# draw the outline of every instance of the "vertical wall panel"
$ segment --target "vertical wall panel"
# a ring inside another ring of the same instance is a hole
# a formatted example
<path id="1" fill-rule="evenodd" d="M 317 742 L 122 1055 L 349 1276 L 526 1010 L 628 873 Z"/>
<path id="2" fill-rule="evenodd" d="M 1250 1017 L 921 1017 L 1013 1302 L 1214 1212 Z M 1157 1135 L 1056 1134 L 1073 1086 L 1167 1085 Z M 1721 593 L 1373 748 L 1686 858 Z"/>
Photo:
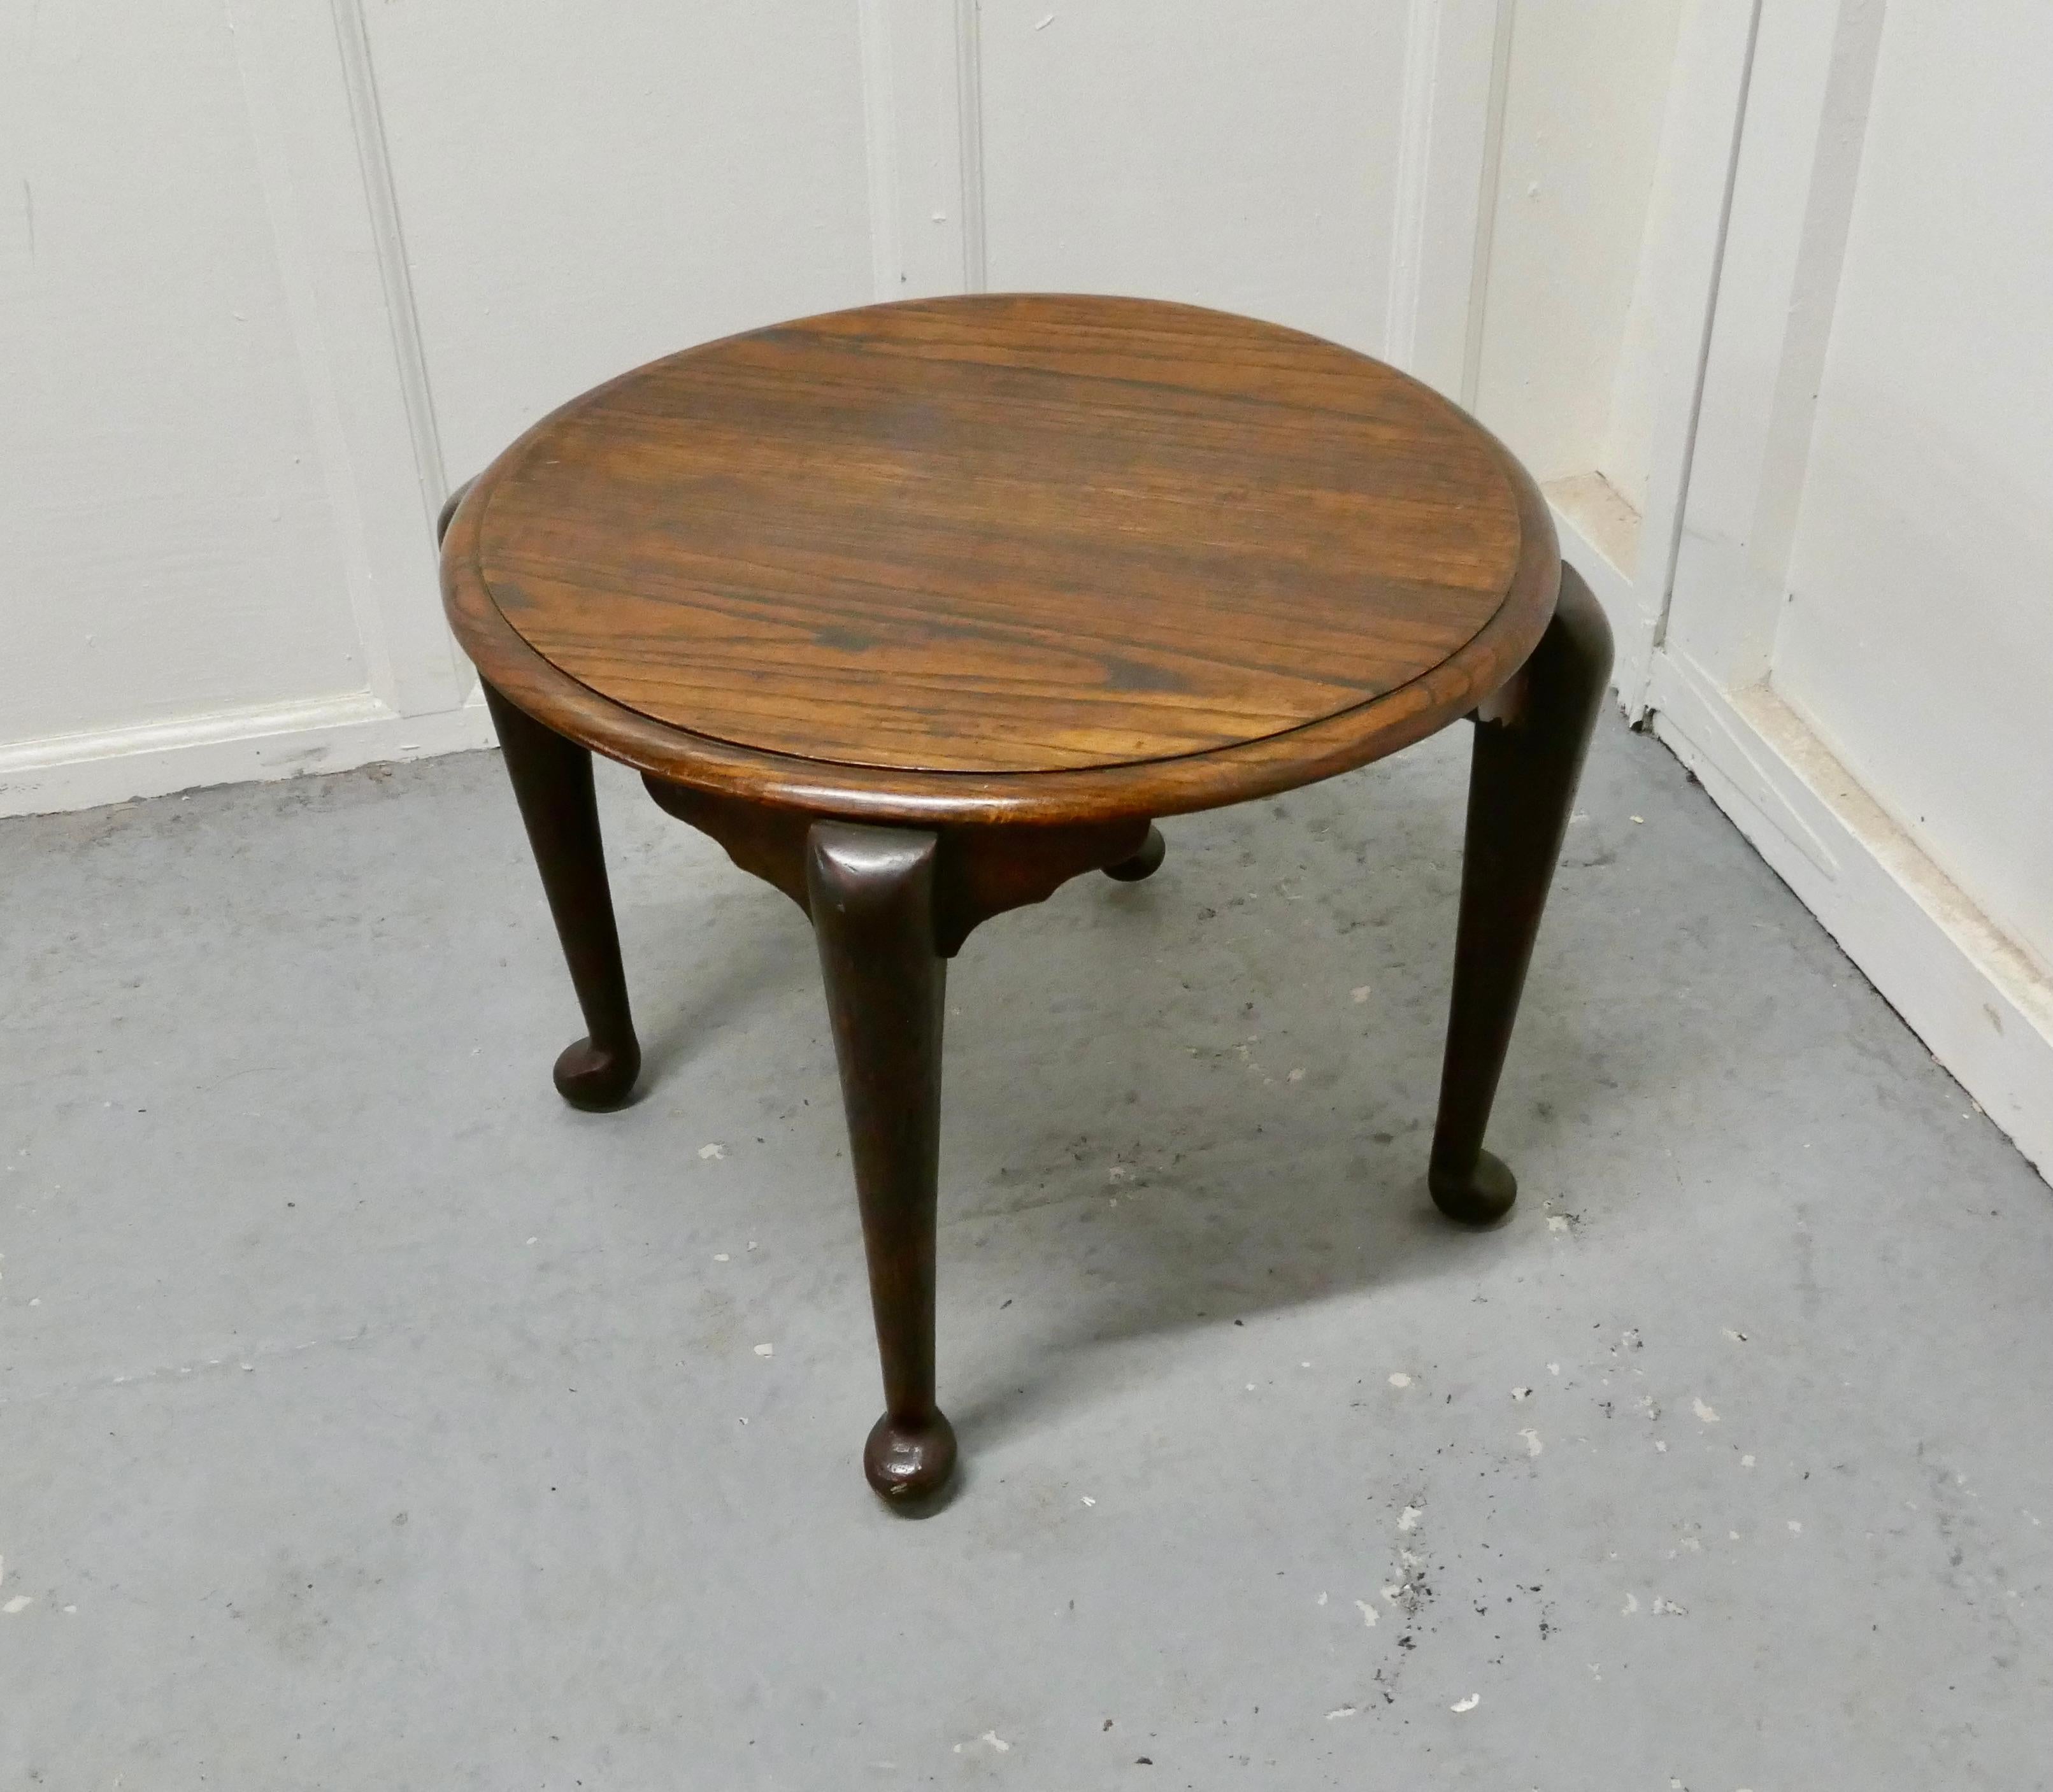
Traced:
<path id="1" fill-rule="evenodd" d="M 2053 338 L 2047 328 L 2053 287 L 2053 116 L 2046 106 L 2045 71 L 2053 65 L 2053 14 L 2024 0 L 1961 9 L 1927 0 L 1892 0 L 1886 19 L 1796 529 L 1772 681 L 1876 798 L 1997 923 L 2047 965 L 2053 965 Z"/>
<path id="2" fill-rule="evenodd" d="M 0 744 L 148 723 L 191 713 L 343 693 L 366 685 L 239 73 L 236 41 L 218 0 L 77 1 L 0 11 L 0 336 L 5 338 L 6 398 L 0 408 L 0 630 L 6 641 Z"/>
<path id="3" fill-rule="evenodd" d="M 1466 335 L 1497 0 L 1318 0 L 1282 10 L 1238 0 L 163 0 L 144 8 L 70 0 L 0 9 L 0 190 L 1 300 L 12 377 L 0 419 L 0 598 L 10 653 L 0 675 L 0 810 L 48 807 L 477 744 L 487 733 L 438 614 L 430 519 L 441 496 L 557 402 L 642 359 L 763 322 L 884 296 L 988 286 L 1145 292 L 1255 312 L 1449 374 Z"/>
<path id="4" fill-rule="evenodd" d="M 873 287 L 858 10 L 849 1 L 626 0 L 598 7 L 560 0 L 508 0 L 494 6 L 367 4 L 364 13 L 445 459 L 453 479 L 468 476 L 540 414 L 605 377 L 662 353 L 766 321 L 867 300 Z"/>
<path id="5" fill-rule="evenodd" d="M 1543 482 L 1602 470 L 1639 508 L 1646 499 L 1645 426 L 1623 433 L 1623 444 L 1637 443 L 1637 464 L 1605 465 L 1616 384 L 1639 273 L 1682 7 L 1677 0 L 1521 0 L 1514 14 L 1475 406 Z"/>
<path id="6" fill-rule="evenodd" d="M 981 8 L 983 136 L 988 284 L 994 289 L 1097 289 L 1182 300 L 1250 312 L 1380 353 L 1384 343 L 1404 76 L 1405 0 L 1312 0 L 1284 8 L 1240 0 L 1133 0 L 1089 6 L 1053 0 L 987 0 Z"/>

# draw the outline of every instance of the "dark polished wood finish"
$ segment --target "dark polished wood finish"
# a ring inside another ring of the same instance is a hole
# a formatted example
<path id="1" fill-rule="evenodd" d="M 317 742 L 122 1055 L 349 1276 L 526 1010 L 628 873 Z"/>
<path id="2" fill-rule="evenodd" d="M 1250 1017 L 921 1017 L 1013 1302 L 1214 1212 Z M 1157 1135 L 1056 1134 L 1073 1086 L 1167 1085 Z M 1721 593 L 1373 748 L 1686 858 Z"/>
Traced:
<path id="1" fill-rule="evenodd" d="M 1158 828 L 1150 825 L 1140 850 L 1129 857 L 1105 868 L 1106 875 L 1123 883 L 1144 880 L 1160 868 L 1166 857 L 1166 843 Z"/>
<path id="2" fill-rule="evenodd" d="M 953 1431 L 934 1400 L 935 1243 L 946 960 L 936 947 L 939 841 L 932 833 L 821 822 L 809 830 L 806 880 L 840 1072 L 863 1227 L 886 1408 L 866 1444 L 863 1466 L 873 1488 L 893 1502 L 916 1500 L 937 1492 L 951 1474 L 957 1451 Z"/>
<path id="3" fill-rule="evenodd" d="M 587 1034 L 563 1050 L 553 1065 L 555 1086 L 572 1106 L 599 1112 L 617 1108 L 627 1101 L 639 1071 L 642 1057 L 631 1018 L 597 812 L 590 752 L 534 720 L 487 684 L 485 696 L 586 1023 Z"/>
<path id="4" fill-rule="evenodd" d="M 559 731 L 665 780 L 771 806 L 908 825 L 1153 818 L 1290 788 L 1376 759 L 1468 712 L 1523 663 L 1552 613 L 1559 560 L 1547 509 L 1529 477 L 1489 434 L 1427 388 L 1380 363 L 1299 332 L 1184 306 L 1104 298 L 980 296 L 865 308 L 755 332 L 669 357 L 600 388 L 540 422 L 481 476 L 456 510 L 444 551 L 445 589 L 454 626 L 489 682 Z"/>
<path id="5" fill-rule="evenodd" d="M 1510 1210 L 1517 1185 L 1509 1167 L 1482 1147 L 1544 906 L 1560 855 L 1580 772 L 1612 662 L 1611 632 L 1595 598 L 1573 568 L 1564 568 L 1556 611 L 1541 643 L 1521 672 L 1476 716 L 1450 1022 L 1427 1184 L 1441 1211 L 1466 1224 L 1491 1224 Z"/>
<path id="6" fill-rule="evenodd" d="M 603 386 L 541 422 L 451 503 L 442 564 L 449 619 L 481 672 L 590 1032 L 559 1061 L 558 1087 L 582 1106 L 626 1100 L 638 1066 L 591 796 L 590 750 L 638 768 L 652 798 L 806 909 L 818 939 L 848 1116 L 886 1395 L 864 1467 L 887 1500 L 916 1503 L 947 1481 L 956 1441 L 934 1402 L 934 1231 L 944 966 L 978 924 L 1093 870 L 1133 882 L 1164 863 L 1159 818 L 1293 788 L 1380 758 L 1466 715 L 1478 718 L 1451 1026 L 1428 1186 L 1444 1211 L 1474 1223 L 1501 1215 L 1516 1186 L 1482 1140 L 1610 651 L 1602 618 L 1579 579 L 1563 576 L 1548 510 L 1529 478 L 1486 431 L 1426 388 L 1382 364 L 1296 331 L 1183 306 L 1107 298 L 980 296 L 866 308 L 771 327 L 669 357 Z"/>

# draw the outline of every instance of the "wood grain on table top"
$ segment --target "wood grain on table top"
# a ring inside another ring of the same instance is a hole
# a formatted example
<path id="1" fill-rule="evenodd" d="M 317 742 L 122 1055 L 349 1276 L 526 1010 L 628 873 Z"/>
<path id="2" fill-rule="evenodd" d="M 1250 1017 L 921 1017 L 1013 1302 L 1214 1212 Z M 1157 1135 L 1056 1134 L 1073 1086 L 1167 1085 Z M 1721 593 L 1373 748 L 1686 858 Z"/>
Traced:
<path id="1" fill-rule="evenodd" d="M 495 610 L 528 649 L 609 707 L 736 750 L 849 769 L 841 782 L 964 774 L 985 780 L 1097 771 L 1236 751 L 1344 717 L 1435 673 L 1433 705 L 1474 702 L 1517 667 L 1551 608 L 1554 543 L 1529 483 L 1487 433 L 1428 390 L 1367 357 L 1274 325 L 1159 302 L 1051 296 L 960 298 L 869 308 L 771 327 L 674 355 L 607 384 L 545 420 L 493 465 L 457 514 L 446 573 L 457 630 L 494 683 Z"/>

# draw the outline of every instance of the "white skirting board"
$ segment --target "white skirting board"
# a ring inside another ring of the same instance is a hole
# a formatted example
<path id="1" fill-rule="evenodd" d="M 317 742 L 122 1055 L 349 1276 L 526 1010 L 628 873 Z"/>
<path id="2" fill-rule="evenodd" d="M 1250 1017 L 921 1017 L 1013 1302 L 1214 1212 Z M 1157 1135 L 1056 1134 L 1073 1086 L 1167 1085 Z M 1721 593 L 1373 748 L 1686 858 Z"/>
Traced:
<path id="1" fill-rule="evenodd" d="M 77 810 L 229 782 L 278 779 L 493 746 L 496 740 L 481 694 L 457 708 L 406 717 L 366 692 L 337 697 L 247 708 L 0 747 L 0 816 Z"/>
<path id="2" fill-rule="evenodd" d="M 2044 1177 L 2053 1182 L 2053 980 L 1999 931 L 1898 825 L 1885 814 L 1803 721 L 1764 685 L 1728 694 L 1685 659 L 1656 651 L 1647 694 L 1654 731 L 1700 778 L 1706 789 L 1945 1067 Z"/>

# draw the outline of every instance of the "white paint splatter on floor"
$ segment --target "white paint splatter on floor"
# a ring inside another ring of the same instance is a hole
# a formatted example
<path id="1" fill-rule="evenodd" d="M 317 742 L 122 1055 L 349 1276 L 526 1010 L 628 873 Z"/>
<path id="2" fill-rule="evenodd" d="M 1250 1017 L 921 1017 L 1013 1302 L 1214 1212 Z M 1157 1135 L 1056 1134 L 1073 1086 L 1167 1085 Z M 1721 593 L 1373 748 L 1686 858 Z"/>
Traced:
<path id="1" fill-rule="evenodd" d="M 709 1161 L 724 1159 L 726 1155 L 725 1147 L 717 1143 L 709 1143 L 700 1148 L 697 1155 L 701 1160 Z"/>
<path id="2" fill-rule="evenodd" d="M 960 1743 L 955 1745 L 953 1751 L 959 1754 L 968 1749 L 980 1746 L 987 1747 L 995 1752 L 1009 1752 L 1011 1745 L 997 1735 L 995 1730 L 988 1730 L 978 1737 L 968 1743 Z"/>
<path id="3" fill-rule="evenodd" d="M 1401 1531 L 1408 1532 L 1415 1531 L 1423 1515 L 1422 1508 L 1414 1505 L 1406 1505 L 1399 1519 L 1399 1527 Z"/>
<path id="4" fill-rule="evenodd" d="M 760 1358 L 771 1358 L 774 1354 L 774 1344 L 770 1343 L 763 1343 L 754 1346 L 754 1353 Z"/>
<path id="5" fill-rule="evenodd" d="M 1698 1419 L 1706 1424 L 1719 1422 L 1719 1416 L 1716 1410 L 1699 1397 L 1693 1399 L 1693 1410 Z"/>
<path id="6" fill-rule="evenodd" d="M 1476 1708 L 1481 1702 L 1479 1693 L 1472 1693 L 1450 1707 L 1450 1711 L 1456 1713 L 1465 1713 Z"/>
<path id="7" fill-rule="evenodd" d="M 1529 1457 L 1537 1457 L 1542 1453 L 1544 1448 L 1542 1441 L 1535 1429 L 1528 1428 L 1521 1430 L 1518 1434 L 1525 1441 Z"/>
<path id="8" fill-rule="evenodd" d="M 1372 1605 L 1365 1601 L 1356 1600 L 1355 1603 L 1357 1608 L 1363 1614 L 1365 1627 L 1375 1628 L 1378 1621 L 1378 1614 Z"/>

